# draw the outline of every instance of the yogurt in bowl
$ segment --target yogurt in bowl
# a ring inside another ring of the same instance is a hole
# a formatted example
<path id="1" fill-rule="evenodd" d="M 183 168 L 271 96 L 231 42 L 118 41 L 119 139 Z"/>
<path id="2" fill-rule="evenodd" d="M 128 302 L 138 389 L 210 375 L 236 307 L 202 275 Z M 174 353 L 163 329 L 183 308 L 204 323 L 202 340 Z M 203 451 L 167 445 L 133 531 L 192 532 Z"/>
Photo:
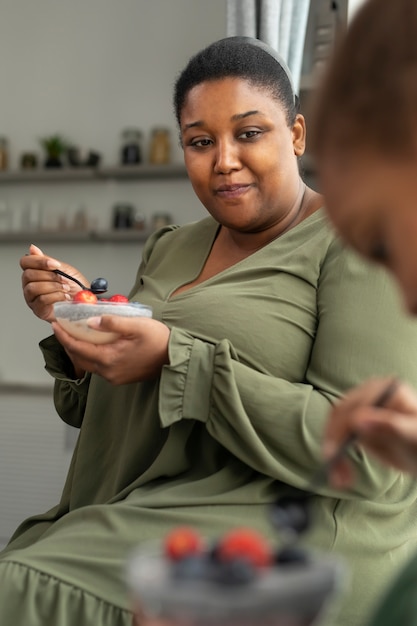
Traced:
<path id="1" fill-rule="evenodd" d="M 61 301 L 54 304 L 54 310 L 56 321 L 72 336 L 77 339 L 97 344 L 104 344 L 112 342 L 118 338 L 118 333 L 103 331 L 88 326 L 88 320 L 93 317 L 98 317 L 106 314 L 127 317 L 152 317 L 152 311 L 151 307 L 135 302 L 104 302 L 90 303 Z"/>
<path id="2" fill-rule="evenodd" d="M 197 535 L 190 528 L 179 528 L 169 533 L 168 542 L 148 542 L 137 548 L 128 560 L 126 574 L 128 589 L 135 618 L 133 624 L 137 626 L 142 623 L 144 615 L 155 620 L 179 626 L 312 626 L 327 613 L 334 598 L 343 590 L 346 583 L 345 564 L 335 556 L 293 549 L 291 559 L 287 550 L 260 542 L 259 533 L 250 529 L 236 529 L 215 540 L 200 542 Z"/>

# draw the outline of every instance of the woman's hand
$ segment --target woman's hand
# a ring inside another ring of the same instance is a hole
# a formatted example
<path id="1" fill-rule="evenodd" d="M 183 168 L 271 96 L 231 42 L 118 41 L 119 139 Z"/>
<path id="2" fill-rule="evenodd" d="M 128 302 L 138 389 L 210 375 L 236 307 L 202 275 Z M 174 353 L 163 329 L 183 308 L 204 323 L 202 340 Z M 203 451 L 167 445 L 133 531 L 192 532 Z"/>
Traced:
<path id="1" fill-rule="evenodd" d="M 323 449 L 326 457 L 330 458 L 349 435 L 356 432 L 358 443 L 385 463 L 403 471 L 417 474 L 417 394 L 407 385 L 401 382 L 383 408 L 372 406 L 387 384 L 387 379 L 373 379 L 351 390 L 340 403 L 332 409 L 326 430 Z M 333 484 L 338 487 L 349 486 L 353 481 L 353 471 L 347 459 L 344 458 L 334 466 L 330 477 Z"/>
<path id="2" fill-rule="evenodd" d="M 156 320 L 144 317 L 130 318 L 108 315 L 96 318 L 90 318 L 89 325 L 94 329 L 119 333 L 120 337 L 112 343 L 99 345 L 88 342 L 78 340 L 72 337 L 55 322 L 52 324 L 55 335 L 79 371 L 86 371 L 98 374 L 112 384 L 117 385 L 150 379 L 159 376 L 163 365 L 169 363 L 168 354 L 168 345 L 170 330 L 166 325 Z"/>
<path id="3" fill-rule="evenodd" d="M 89 284 L 83 275 L 78 272 L 74 267 L 47 256 L 35 245 L 31 245 L 29 249 L 29 254 L 24 256 L 20 260 L 20 265 L 23 270 L 22 281 L 23 293 L 26 303 L 39 318 L 50 322 L 54 320 L 53 305 L 56 301 L 70 300 L 80 288 L 76 283 L 54 273 L 52 270 L 60 268 L 84 284 Z"/>

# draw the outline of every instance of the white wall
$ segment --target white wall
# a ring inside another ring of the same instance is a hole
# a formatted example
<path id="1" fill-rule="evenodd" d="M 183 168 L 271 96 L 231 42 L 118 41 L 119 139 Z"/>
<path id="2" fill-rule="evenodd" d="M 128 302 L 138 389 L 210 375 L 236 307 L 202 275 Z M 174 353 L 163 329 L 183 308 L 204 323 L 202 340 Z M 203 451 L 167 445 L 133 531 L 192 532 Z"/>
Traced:
<path id="1" fill-rule="evenodd" d="M 40 154 L 39 137 L 58 132 L 84 147 L 96 149 L 103 153 L 103 165 L 114 165 L 118 160 L 121 130 L 128 126 L 137 126 L 144 131 L 146 140 L 152 126 L 163 125 L 171 128 L 174 139 L 174 161 L 181 161 L 182 155 L 176 141 L 176 131 L 171 101 L 173 81 L 190 56 L 208 43 L 226 35 L 226 0 L 0 0 L 0 82 L 1 86 L 0 135 L 6 135 L 10 142 L 11 167 L 16 168 L 22 151 L 34 150 Z M 30 201 L 39 200 L 49 223 L 53 223 L 58 214 L 72 212 L 83 204 L 101 229 L 110 225 L 112 205 L 117 201 L 133 201 L 149 219 L 154 212 L 169 212 L 178 224 L 200 218 L 204 213 L 187 180 L 162 182 L 93 184 L 89 183 L 0 185 L 0 198 L 18 215 Z M 0 279 L 3 293 L 0 332 L 0 383 L 23 382 L 34 384 L 49 383 L 37 344 L 50 330 L 33 316 L 24 303 L 20 287 L 19 259 L 27 250 L 28 243 L 0 243 Z M 66 244 L 43 245 L 47 253 L 75 264 L 91 279 L 102 274 L 108 279 L 113 292 L 127 293 L 135 274 L 140 255 L 138 244 Z M 33 242 L 42 245 L 33 232 Z"/>
<path id="2" fill-rule="evenodd" d="M 225 0 L 0 0 L 0 134 L 10 138 L 11 167 L 16 169 L 21 151 L 39 150 L 38 140 L 42 135 L 60 132 L 85 147 L 94 147 L 103 153 L 105 166 L 117 162 L 121 129 L 131 125 L 141 127 L 146 135 L 152 126 L 164 124 L 176 132 L 171 106 L 171 94 L 174 78 L 192 54 L 209 42 L 226 35 Z M 69 462 L 75 434 L 56 417 L 50 392 L 29 392 L 23 388 L 8 388 L 7 383 L 50 387 L 52 380 L 45 372 L 37 341 L 50 333 L 49 325 L 37 319 L 25 305 L 20 287 L 21 273 L 18 260 L 27 250 L 30 240 L 17 243 L 0 242 L 1 325 L 0 331 L 0 547 L 7 540 L 19 521 L 31 514 L 45 510 L 58 500 Z M 82 204 L 95 219 L 99 228 L 108 228 L 113 204 L 117 201 L 132 201 L 149 217 L 157 211 L 170 212 L 178 223 L 200 218 L 205 212 L 195 198 L 187 180 L 158 182 L 41 184 L 0 185 L 0 201 L 5 201 L 18 218 L 23 207 L 33 200 L 39 200 L 51 225 L 58 214 L 72 212 Z M 77 265 L 89 279 L 102 275 L 107 278 L 112 292 L 128 293 L 142 253 L 139 244 L 43 243 L 41 235 L 33 233 L 32 240 L 42 246 L 47 253 Z M 182 160 L 181 151 L 177 147 L 174 160 Z"/>
<path id="3" fill-rule="evenodd" d="M 174 127 L 171 105 L 172 83 L 190 55 L 212 40 L 225 34 L 225 0 L 35 0 L 2 0 L 0 11 L 0 83 L 2 87 L 0 114 L 0 132 L 11 137 L 13 162 L 21 150 L 38 149 L 38 137 L 59 130 L 76 142 L 95 147 L 104 152 L 106 161 L 112 164 L 117 157 L 120 130 L 129 125 L 138 126 L 146 131 L 154 125 L 165 124 Z"/>

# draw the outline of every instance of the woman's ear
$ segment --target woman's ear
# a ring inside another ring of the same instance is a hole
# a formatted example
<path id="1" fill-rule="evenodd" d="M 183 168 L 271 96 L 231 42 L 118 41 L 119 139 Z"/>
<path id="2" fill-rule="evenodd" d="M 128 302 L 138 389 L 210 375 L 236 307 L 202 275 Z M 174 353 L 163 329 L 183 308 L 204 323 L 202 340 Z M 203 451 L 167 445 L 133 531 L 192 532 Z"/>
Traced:
<path id="1" fill-rule="evenodd" d="M 298 158 L 303 155 L 305 151 L 306 141 L 306 128 L 305 119 L 303 115 L 297 114 L 292 130 L 294 153 Z"/>

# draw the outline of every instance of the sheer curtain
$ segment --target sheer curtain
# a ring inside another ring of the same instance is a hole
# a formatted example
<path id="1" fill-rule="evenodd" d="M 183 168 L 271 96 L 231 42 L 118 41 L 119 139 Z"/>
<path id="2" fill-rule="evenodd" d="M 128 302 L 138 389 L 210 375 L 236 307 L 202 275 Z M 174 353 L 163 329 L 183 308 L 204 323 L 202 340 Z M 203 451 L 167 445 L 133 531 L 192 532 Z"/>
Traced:
<path id="1" fill-rule="evenodd" d="M 266 43 L 279 52 L 288 65 L 292 75 L 296 91 L 298 92 L 300 83 L 305 36 L 310 5 L 310 0 L 227 0 L 227 36 L 240 35 L 258 38 Z"/>

